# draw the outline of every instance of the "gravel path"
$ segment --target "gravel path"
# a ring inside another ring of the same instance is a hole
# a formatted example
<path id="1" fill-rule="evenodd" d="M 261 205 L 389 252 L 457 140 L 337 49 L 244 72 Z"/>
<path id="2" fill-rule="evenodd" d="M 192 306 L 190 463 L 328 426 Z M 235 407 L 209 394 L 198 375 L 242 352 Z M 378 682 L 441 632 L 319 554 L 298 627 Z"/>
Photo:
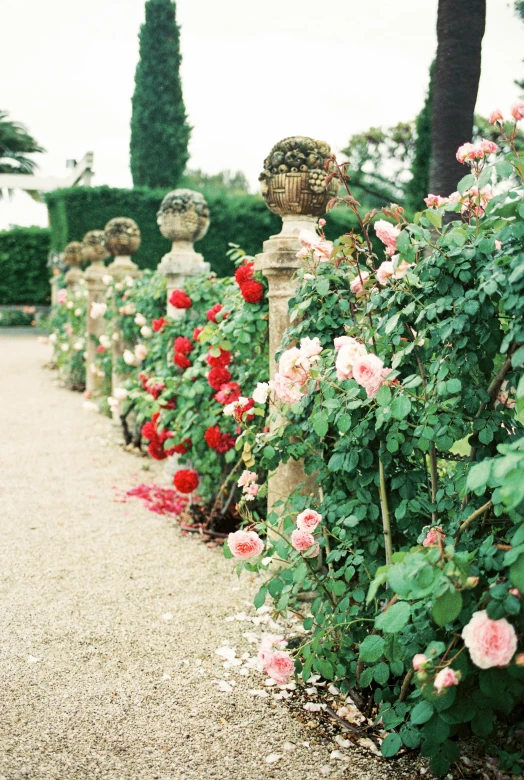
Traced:
<path id="1" fill-rule="evenodd" d="M 55 375 L 41 368 L 50 352 L 31 336 L 0 335 L 1 398 L 0 411 L 0 497 L 2 532 L 0 536 L 0 602 L 3 614 L 0 635 L 0 677 L 2 684 L 0 723 L 0 780 L 158 779 L 313 780 L 324 777 L 380 780 L 393 777 L 388 765 L 353 751 L 348 762 L 329 760 L 334 745 L 315 744 L 314 732 L 298 722 L 280 701 L 252 696 L 248 689 L 264 687 L 262 676 L 254 671 L 248 678 L 229 674 L 238 681 L 233 693 L 220 692 L 216 681 L 228 674 L 215 650 L 226 641 L 241 653 L 248 648 L 242 635 L 250 626 L 225 619 L 247 609 L 256 583 L 238 580 L 220 551 L 209 549 L 193 538 L 181 536 L 166 518 L 148 512 L 138 501 L 115 503 L 113 485 L 122 490 L 153 478 L 143 462 L 114 445 L 111 422 L 82 409 L 82 396 L 57 387 Z M 275 764 L 265 763 L 271 753 L 282 755 Z M 283 748 L 285 742 L 296 745 L 291 751 Z"/>

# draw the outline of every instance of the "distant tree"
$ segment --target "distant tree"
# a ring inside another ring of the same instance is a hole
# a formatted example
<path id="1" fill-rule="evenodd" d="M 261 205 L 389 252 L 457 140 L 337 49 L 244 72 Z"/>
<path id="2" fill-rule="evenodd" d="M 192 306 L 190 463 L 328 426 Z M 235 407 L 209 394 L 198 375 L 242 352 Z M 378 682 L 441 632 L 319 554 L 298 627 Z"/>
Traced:
<path id="1" fill-rule="evenodd" d="M 130 144 L 130 165 L 134 186 L 173 188 L 177 186 L 184 172 L 188 158 L 188 146 L 191 129 L 187 121 L 180 76 L 181 56 L 179 42 L 179 28 L 176 23 L 176 8 L 173 0 L 147 0 L 145 7 L 145 22 L 141 28 L 139 38 L 139 59 L 135 76 L 135 89 L 132 100 L 131 137 Z"/>
<path id="2" fill-rule="evenodd" d="M 434 60 L 430 67 L 428 92 L 422 109 L 417 117 L 415 124 L 415 132 L 416 138 L 413 159 L 411 167 L 412 178 L 407 183 L 405 189 L 406 208 L 413 213 L 424 207 L 424 199 L 429 192 L 429 175 L 431 156 L 431 108 L 433 92 L 433 85 L 435 66 Z"/>
<path id="3" fill-rule="evenodd" d="M 515 0 L 515 10 L 519 17 L 524 23 L 524 0 Z M 524 80 L 515 80 L 515 82 L 520 89 L 524 91 Z"/>
<path id="4" fill-rule="evenodd" d="M 233 172 L 229 170 L 225 170 L 215 174 L 208 174 L 199 169 L 187 170 L 179 186 L 181 186 L 200 191 L 206 188 L 236 194 L 244 194 L 249 192 L 249 183 L 245 175 L 242 171 Z"/>
<path id="5" fill-rule="evenodd" d="M 0 110 L 0 173 L 17 174 L 32 174 L 37 167 L 37 163 L 27 155 L 45 152 L 23 124 L 10 120 L 7 112 Z"/>
<path id="6" fill-rule="evenodd" d="M 485 28 L 486 0 L 438 0 L 437 36 L 438 42 L 434 76 L 431 131 L 431 158 L 429 188 L 432 193 L 446 196 L 455 190 L 458 182 L 464 175 L 464 167 L 456 159 L 456 151 L 461 144 L 472 139 L 473 119 L 481 68 L 481 45 Z"/>

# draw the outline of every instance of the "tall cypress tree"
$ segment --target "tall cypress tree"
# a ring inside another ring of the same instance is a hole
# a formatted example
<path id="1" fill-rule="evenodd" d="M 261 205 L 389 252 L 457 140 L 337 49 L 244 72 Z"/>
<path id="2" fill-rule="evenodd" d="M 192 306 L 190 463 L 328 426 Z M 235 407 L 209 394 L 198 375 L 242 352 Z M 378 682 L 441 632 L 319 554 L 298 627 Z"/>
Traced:
<path id="1" fill-rule="evenodd" d="M 135 76 L 135 89 L 132 100 L 131 137 L 130 144 L 130 165 L 134 186 L 176 188 L 184 172 L 188 158 L 188 145 L 191 129 L 187 121 L 179 70 L 181 62 L 179 34 L 180 30 L 176 22 L 176 8 L 173 0 L 147 0 L 145 7 L 145 23 L 141 26 L 139 38 L 139 59 Z"/>
<path id="2" fill-rule="evenodd" d="M 409 210 L 414 212 L 424 208 L 424 199 L 428 194 L 431 153 L 431 107 L 435 66 L 434 60 L 429 69 L 429 86 L 424 105 L 416 120 L 416 139 L 415 152 L 411 168 L 412 178 L 406 185 L 406 205 Z"/>

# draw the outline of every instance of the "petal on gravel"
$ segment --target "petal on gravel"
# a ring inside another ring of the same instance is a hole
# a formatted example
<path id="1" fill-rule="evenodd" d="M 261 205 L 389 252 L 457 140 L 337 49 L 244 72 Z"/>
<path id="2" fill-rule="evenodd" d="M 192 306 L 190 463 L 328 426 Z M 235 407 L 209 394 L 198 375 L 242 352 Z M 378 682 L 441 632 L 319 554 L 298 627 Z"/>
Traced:
<path id="1" fill-rule="evenodd" d="M 161 619 L 165 621 L 168 621 L 172 619 L 173 618 L 173 614 L 168 612 L 161 615 Z"/>
<path id="2" fill-rule="evenodd" d="M 339 750 L 333 750 L 330 755 L 330 759 L 348 761 L 349 757 L 345 755 Z"/>
<path id="3" fill-rule="evenodd" d="M 268 697 L 269 695 L 267 691 L 258 689 L 252 689 L 248 692 L 252 695 L 263 697 Z"/>
<path id="4" fill-rule="evenodd" d="M 225 680 L 221 680 L 219 681 L 218 682 L 218 689 L 223 692 L 231 693 L 233 691 L 233 687 L 226 681 Z"/>
<path id="5" fill-rule="evenodd" d="M 36 663 L 40 661 L 40 659 L 31 655 L 29 655 L 27 659 L 27 662 L 30 663 Z"/>
<path id="6" fill-rule="evenodd" d="M 273 753 L 266 757 L 265 761 L 269 764 L 275 763 L 281 759 L 283 757 L 279 754 Z"/>
<path id="7" fill-rule="evenodd" d="M 288 751 L 294 750 L 296 746 L 294 743 L 290 742 L 285 742 L 282 747 L 283 750 Z"/>
<path id="8" fill-rule="evenodd" d="M 310 703 L 305 704 L 303 705 L 303 709 L 310 712 L 317 712 L 325 708 L 327 706 L 322 704 L 310 702 Z"/>
<path id="9" fill-rule="evenodd" d="M 215 650 L 215 653 L 220 656 L 226 660 L 231 662 L 236 659 L 236 655 L 235 648 L 227 647 L 228 646 L 223 646 Z"/>

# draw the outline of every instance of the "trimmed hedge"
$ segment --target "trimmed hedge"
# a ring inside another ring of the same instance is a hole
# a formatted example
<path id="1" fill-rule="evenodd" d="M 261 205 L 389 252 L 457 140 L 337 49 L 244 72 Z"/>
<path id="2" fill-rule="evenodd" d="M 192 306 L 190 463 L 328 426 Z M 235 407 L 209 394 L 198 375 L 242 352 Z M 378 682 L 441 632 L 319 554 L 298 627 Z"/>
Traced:
<path id="1" fill-rule="evenodd" d="M 4 305 L 17 304 L 26 304 L 30 305 L 46 303 L 50 298 L 49 272 L 47 266 L 47 260 L 50 247 L 51 235 L 49 229 L 36 227 L 19 227 L 6 231 L 0 231 L 0 304 Z"/>
<path id="2" fill-rule="evenodd" d="M 91 188 L 83 187 L 60 189 L 45 195 L 50 217 L 51 233 L 51 248 L 59 253 L 69 241 L 81 240 L 88 230 L 103 229 L 106 223 L 114 217 L 125 216 L 134 219 L 140 227 L 142 238 L 141 248 L 133 258 L 139 267 L 155 269 L 163 256 L 170 248 L 170 244 L 160 233 L 156 219 L 158 208 L 167 190 L 146 188 L 122 189 L 101 186 Z M 205 237 L 196 244 L 196 250 L 202 253 L 214 272 L 221 276 L 231 275 L 235 268 L 227 256 L 230 241 L 240 245 L 248 254 L 253 255 L 261 251 L 263 242 L 282 228 L 280 218 L 270 212 L 260 196 L 248 194 L 230 194 L 211 189 L 202 188 L 202 192 L 209 205 L 211 217 L 211 225 Z M 337 210 L 328 216 L 327 235 L 334 239 L 355 223 L 350 212 Z"/>

